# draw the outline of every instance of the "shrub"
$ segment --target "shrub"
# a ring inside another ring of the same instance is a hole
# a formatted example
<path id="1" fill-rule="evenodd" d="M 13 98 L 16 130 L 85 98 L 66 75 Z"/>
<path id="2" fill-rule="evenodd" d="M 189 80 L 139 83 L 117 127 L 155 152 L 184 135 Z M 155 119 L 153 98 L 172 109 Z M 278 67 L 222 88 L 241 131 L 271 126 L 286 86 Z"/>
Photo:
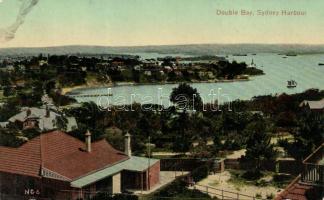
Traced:
<path id="1" fill-rule="evenodd" d="M 14 134 L 10 133 L 7 133 L 3 131 L 0 131 L 0 146 L 17 147 L 21 146 L 24 142 L 23 140 L 17 138 Z"/>
<path id="2" fill-rule="evenodd" d="M 260 179 L 263 175 L 261 171 L 249 170 L 245 172 L 242 176 L 242 178 L 246 179 L 247 180 L 256 180 Z"/>
<path id="3" fill-rule="evenodd" d="M 259 193 L 258 193 L 254 196 L 258 199 L 262 199 L 262 195 Z"/>
<path id="4" fill-rule="evenodd" d="M 206 165 L 202 165 L 204 166 L 201 166 L 192 171 L 192 173 L 191 174 L 194 181 L 197 182 L 207 177 L 209 173 L 209 167 Z"/>
<path id="5" fill-rule="evenodd" d="M 134 195 L 116 194 L 118 195 L 114 195 L 112 199 L 113 200 L 138 200 L 138 196 Z"/>
<path id="6" fill-rule="evenodd" d="M 266 195 L 266 199 L 272 200 L 272 198 L 273 200 L 275 196 L 272 192 L 271 194 L 268 194 Z"/>
<path id="7" fill-rule="evenodd" d="M 256 183 L 256 186 L 261 187 L 266 187 L 268 184 L 268 182 L 262 179 L 260 181 L 259 179 Z"/>
<path id="8" fill-rule="evenodd" d="M 90 199 L 93 200 L 138 200 L 138 196 L 134 195 L 118 194 L 112 195 L 108 193 L 99 193 L 94 197 Z"/>
<path id="9" fill-rule="evenodd" d="M 172 183 L 161 190 L 155 193 L 152 199 L 157 200 L 164 200 L 167 198 L 171 200 L 174 199 L 184 199 L 189 198 L 187 199 L 195 198 L 203 200 L 207 199 L 211 199 L 212 198 L 208 195 L 198 190 L 192 190 L 187 188 L 187 184 L 183 181 L 179 180 L 177 180 Z"/>
<path id="10" fill-rule="evenodd" d="M 40 135 L 40 131 L 38 129 L 34 128 L 30 129 L 27 129 L 22 131 L 23 135 L 29 139 L 32 139 Z"/>

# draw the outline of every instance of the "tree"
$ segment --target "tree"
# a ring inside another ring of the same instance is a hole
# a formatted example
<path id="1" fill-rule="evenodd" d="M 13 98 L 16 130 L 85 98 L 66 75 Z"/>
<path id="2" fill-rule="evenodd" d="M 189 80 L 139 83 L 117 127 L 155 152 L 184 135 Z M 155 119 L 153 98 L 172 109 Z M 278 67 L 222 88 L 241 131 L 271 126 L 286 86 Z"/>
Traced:
<path id="1" fill-rule="evenodd" d="M 324 128 L 323 121 L 318 116 L 318 114 L 310 113 L 305 113 L 299 118 L 298 125 L 298 129 L 295 134 L 295 141 L 291 144 L 287 142 L 284 146 L 287 150 L 289 154 L 298 160 L 302 160 L 305 158 L 315 150 L 323 141 Z"/>
<path id="2" fill-rule="evenodd" d="M 221 140 L 219 134 L 220 133 L 216 133 L 214 134 L 213 143 L 213 151 L 216 153 L 218 153 L 221 149 L 223 145 L 222 146 Z"/>
<path id="3" fill-rule="evenodd" d="M 270 134 L 266 132 L 266 125 L 263 119 L 259 119 L 259 120 L 252 122 L 248 124 L 244 131 L 247 136 L 248 134 L 248 138 L 246 144 L 246 154 L 245 159 L 253 162 L 254 164 L 253 174 L 256 175 L 260 175 L 261 165 L 263 161 L 273 159 L 276 155 L 275 151 L 273 150 L 273 146 L 270 142 L 271 138 Z"/>
<path id="4" fill-rule="evenodd" d="M 13 130 L 6 130 L 0 129 L 0 146 L 17 147 L 18 147 L 24 143 L 25 141 L 22 140 L 17 137 L 16 136 L 17 132 Z"/>
<path id="5" fill-rule="evenodd" d="M 6 103 L 2 106 L 0 106 L 0 121 L 4 122 L 5 121 L 6 121 L 11 117 L 16 114 L 20 112 L 19 102 L 18 99 L 14 98 L 12 99 L 8 99 Z"/>
<path id="6" fill-rule="evenodd" d="M 63 131 L 67 129 L 68 120 L 67 119 L 65 116 L 57 116 L 56 119 L 55 124 L 56 122 L 56 125 L 59 130 L 63 130 Z"/>
<path id="7" fill-rule="evenodd" d="M 5 87 L 4 86 L 3 95 L 6 97 L 11 96 L 15 94 L 16 90 L 15 92 L 15 89 L 9 86 Z"/>
<path id="8" fill-rule="evenodd" d="M 39 129 L 37 128 L 29 128 L 31 129 L 26 129 L 22 131 L 23 136 L 27 137 L 29 140 L 34 138 L 40 135 L 41 133 Z"/>
<path id="9" fill-rule="evenodd" d="M 172 121 L 171 128 L 173 131 L 174 135 L 173 146 L 173 150 L 179 152 L 186 152 L 189 150 L 191 143 L 192 136 L 190 133 L 190 124 L 189 118 L 187 113 L 184 112 L 180 114 Z"/>
<path id="10" fill-rule="evenodd" d="M 123 131 L 120 129 L 116 127 L 111 127 L 104 130 L 105 134 L 103 136 L 113 147 L 119 150 L 123 151 L 124 149 L 124 138 Z"/>
<path id="11" fill-rule="evenodd" d="M 102 113 L 97 105 L 93 102 L 84 102 L 81 107 L 75 108 L 73 108 L 67 111 L 67 114 L 70 115 L 74 116 L 77 120 L 78 123 L 81 123 L 93 129 L 97 128 L 98 122 L 98 120 L 102 118 Z"/>
<path id="12" fill-rule="evenodd" d="M 181 83 L 177 88 L 174 88 L 170 96 L 170 101 L 176 105 L 180 110 L 185 110 L 189 109 L 193 110 L 198 109 L 202 106 L 202 100 L 199 93 L 198 93 L 197 89 L 192 88 L 191 86 L 185 83 Z"/>

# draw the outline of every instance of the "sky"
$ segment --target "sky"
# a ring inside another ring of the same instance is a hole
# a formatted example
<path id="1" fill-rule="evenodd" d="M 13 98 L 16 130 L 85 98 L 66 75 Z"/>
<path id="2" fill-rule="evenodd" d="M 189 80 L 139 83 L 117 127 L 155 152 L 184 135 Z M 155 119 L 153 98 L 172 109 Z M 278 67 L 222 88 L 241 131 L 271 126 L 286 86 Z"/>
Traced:
<path id="1" fill-rule="evenodd" d="M 25 20 L 16 31 L 15 38 L 7 42 L 1 42 L 0 47 L 36 47 L 70 45 L 130 46 L 184 44 L 229 43 L 272 43 L 317 44 L 324 44 L 324 0 L 318 0 L 200 0 L 40 0 L 26 16 Z M 0 0 L 0 28 L 4 29 L 14 23 L 23 0 Z M 270 11 L 293 10 L 306 12 L 306 16 L 257 16 L 257 10 Z M 229 16 L 217 15 L 217 10 L 236 10 L 240 13 L 241 9 L 254 11 L 254 16 Z"/>

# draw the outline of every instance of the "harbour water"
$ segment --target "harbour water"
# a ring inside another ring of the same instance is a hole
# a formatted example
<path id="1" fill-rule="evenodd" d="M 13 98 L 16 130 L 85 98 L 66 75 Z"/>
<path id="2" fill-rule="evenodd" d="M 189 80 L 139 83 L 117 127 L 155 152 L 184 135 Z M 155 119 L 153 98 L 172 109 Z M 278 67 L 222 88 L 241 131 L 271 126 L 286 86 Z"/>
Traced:
<path id="1" fill-rule="evenodd" d="M 226 82 L 208 83 L 192 83 L 191 85 L 198 90 L 205 103 L 212 102 L 217 99 L 219 103 L 230 101 L 237 99 L 246 100 L 250 99 L 255 96 L 264 95 L 274 95 L 284 93 L 290 94 L 302 92 L 311 88 L 324 89 L 324 66 L 317 65 L 324 62 L 324 54 L 304 55 L 290 56 L 283 58 L 286 56 L 275 54 L 256 54 L 258 55 L 236 56 L 227 56 L 230 61 L 234 60 L 241 62 L 251 63 L 252 59 L 257 66 L 265 72 L 265 75 L 251 77 L 249 81 Z M 93 101 L 99 104 L 112 105 L 129 104 L 133 102 L 142 103 L 154 103 L 169 106 L 169 96 L 172 90 L 178 84 L 159 84 L 157 85 L 126 85 L 107 88 L 91 88 L 79 89 L 72 91 L 81 94 L 103 94 L 106 96 L 98 97 L 77 97 L 77 102 L 82 102 Z M 287 80 L 296 80 L 298 85 L 294 88 L 287 88 Z M 163 57 L 164 55 L 153 54 L 157 56 Z M 150 56 L 145 54 L 146 58 Z M 107 95 L 109 92 L 112 96 Z"/>

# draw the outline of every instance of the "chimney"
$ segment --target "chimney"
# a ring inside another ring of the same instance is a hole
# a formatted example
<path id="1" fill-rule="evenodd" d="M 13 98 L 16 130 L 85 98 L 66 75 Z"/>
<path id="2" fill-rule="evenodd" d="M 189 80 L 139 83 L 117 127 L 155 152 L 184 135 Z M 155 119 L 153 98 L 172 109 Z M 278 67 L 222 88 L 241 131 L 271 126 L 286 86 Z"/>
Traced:
<path id="1" fill-rule="evenodd" d="M 125 136 L 125 147 L 124 151 L 127 156 L 131 156 L 132 155 L 131 148 L 131 135 L 127 132 Z"/>
<path id="2" fill-rule="evenodd" d="M 91 134 L 89 130 L 85 133 L 85 138 L 86 150 L 87 152 L 91 152 Z"/>
<path id="3" fill-rule="evenodd" d="M 48 118 L 50 117 L 50 110 L 48 106 L 46 104 L 46 113 L 45 117 Z"/>
<path id="4" fill-rule="evenodd" d="M 28 108 L 26 111 L 26 115 L 27 117 L 31 115 L 31 110 Z"/>

